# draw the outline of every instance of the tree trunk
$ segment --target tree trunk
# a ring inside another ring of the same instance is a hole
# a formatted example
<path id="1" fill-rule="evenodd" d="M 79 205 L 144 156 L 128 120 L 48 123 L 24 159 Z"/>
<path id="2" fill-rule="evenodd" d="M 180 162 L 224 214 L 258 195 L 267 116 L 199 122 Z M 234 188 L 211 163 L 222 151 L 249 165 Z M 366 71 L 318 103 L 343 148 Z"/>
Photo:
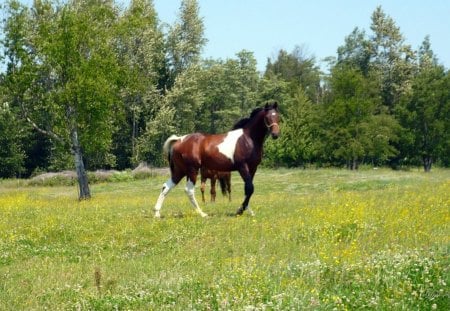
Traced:
<path id="1" fill-rule="evenodd" d="M 82 153 L 78 137 L 77 129 L 74 127 L 71 131 L 72 149 L 74 156 L 75 165 L 77 176 L 79 187 L 79 200 L 89 199 L 91 196 L 89 187 L 87 174 L 85 169 L 83 160 Z"/>
<path id="2" fill-rule="evenodd" d="M 132 147 L 132 161 L 137 163 L 138 155 L 137 157 L 136 150 L 136 144 L 137 130 L 136 111 L 136 107 L 135 109 L 133 105 L 132 110 L 132 141 L 131 139 Z"/>
<path id="3" fill-rule="evenodd" d="M 430 172 L 431 170 L 432 164 L 433 160 L 432 162 L 432 157 L 428 155 L 424 156 L 423 157 L 423 161 L 424 171 L 426 172 Z"/>
<path id="4" fill-rule="evenodd" d="M 359 166 L 359 163 L 357 158 L 356 157 L 352 157 L 354 158 L 347 160 L 347 165 L 346 165 L 348 170 L 358 170 Z"/>
<path id="5" fill-rule="evenodd" d="M 359 163 L 357 158 L 355 157 L 354 156 L 352 163 L 352 170 L 358 170 L 359 167 Z"/>

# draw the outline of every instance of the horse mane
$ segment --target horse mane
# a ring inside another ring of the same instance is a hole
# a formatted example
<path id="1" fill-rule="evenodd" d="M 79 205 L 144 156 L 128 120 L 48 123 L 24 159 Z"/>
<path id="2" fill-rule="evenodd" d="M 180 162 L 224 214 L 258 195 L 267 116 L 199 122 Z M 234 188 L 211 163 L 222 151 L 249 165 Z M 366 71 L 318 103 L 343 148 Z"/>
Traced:
<path id="1" fill-rule="evenodd" d="M 254 109 L 251 113 L 249 117 L 241 119 L 235 123 L 235 124 L 232 129 L 234 130 L 237 129 L 244 128 L 258 113 L 264 109 L 264 108 L 259 107 L 259 108 Z"/>
<path id="2" fill-rule="evenodd" d="M 265 107 L 259 107 L 253 110 L 250 115 L 249 117 L 241 119 L 235 123 L 235 124 L 232 129 L 234 130 L 237 129 L 244 128 L 260 111 L 265 110 L 274 109 L 278 109 L 278 103 L 276 102 L 270 103 L 272 104 L 267 103 Z"/>

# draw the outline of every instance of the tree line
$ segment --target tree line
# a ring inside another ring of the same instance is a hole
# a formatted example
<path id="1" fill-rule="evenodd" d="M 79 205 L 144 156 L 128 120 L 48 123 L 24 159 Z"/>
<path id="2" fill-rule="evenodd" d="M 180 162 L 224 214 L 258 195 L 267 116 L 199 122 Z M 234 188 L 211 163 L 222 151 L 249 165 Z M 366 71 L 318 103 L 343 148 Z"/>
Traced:
<path id="1" fill-rule="evenodd" d="M 80 195 L 89 197 L 85 170 L 104 168 L 127 169 L 144 161 L 154 166 L 167 165 L 161 151 L 164 140 L 173 133 L 183 134 L 198 131 L 212 133 L 227 131 L 239 119 L 246 116 L 254 108 L 270 100 L 279 101 L 282 117 L 282 136 L 276 142 L 266 141 L 264 164 L 270 166 L 343 166 L 356 170 L 360 164 L 387 165 L 396 168 L 412 165 L 421 165 L 428 172 L 434 163 L 448 167 L 450 150 L 450 74 L 432 51 L 430 38 L 426 37 L 417 51 L 407 44 L 394 20 L 378 6 L 372 13 L 370 31 L 355 28 L 337 49 L 337 55 L 328 57 L 329 73 L 322 73 L 316 59 L 297 46 L 293 51 L 280 50 L 277 56 L 267 60 L 265 72 L 258 72 L 257 63 L 251 51 L 243 50 L 230 59 L 204 59 L 201 55 L 207 40 L 197 0 L 181 0 L 177 20 L 170 26 L 159 20 L 152 0 L 132 0 L 125 9 L 112 0 L 37 0 L 29 7 L 16 0 L 8 0 L 1 8 L 3 18 L 0 42 L 2 69 L 0 75 L 0 177 L 26 177 L 37 171 L 60 170 L 76 167 L 80 183 Z"/>

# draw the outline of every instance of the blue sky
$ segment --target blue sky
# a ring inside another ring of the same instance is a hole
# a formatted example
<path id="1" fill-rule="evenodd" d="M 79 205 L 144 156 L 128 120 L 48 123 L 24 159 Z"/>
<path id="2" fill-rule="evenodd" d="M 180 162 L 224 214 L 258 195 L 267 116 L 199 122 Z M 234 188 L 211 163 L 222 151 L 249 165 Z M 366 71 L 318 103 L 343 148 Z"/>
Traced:
<path id="1" fill-rule="evenodd" d="M 198 0 L 200 8 L 200 15 L 203 19 L 205 27 L 205 37 L 209 40 L 202 55 L 207 58 L 220 59 L 234 58 L 236 53 L 244 49 L 254 53 L 260 71 L 264 70 L 268 58 L 275 58 L 280 48 L 291 52 L 295 46 L 300 46 L 309 56 L 314 55 L 320 66 L 325 69 L 325 64 L 319 61 L 328 56 L 336 56 L 336 49 L 343 44 L 345 38 L 356 27 L 363 29 L 370 35 L 371 14 L 380 4 L 386 14 L 393 18 L 405 38 L 405 43 L 410 44 L 414 50 L 418 49 L 426 35 L 430 36 L 431 46 L 441 64 L 450 70 L 450 0 L 444 0 L 295 0 Z M 177 17 L 181 0 L 153 0 L 160 20 L 171 25 Z M 20 0 L 30 6 L 33 0 Z M 130 0 L 115 0 L 119 3 L 128 3 Z"/>
<path id="2" fill-rule="evenodd" d="M 450 70 L 450 1 L 446 0 L 380 0 L 376 1 L 368 0 L 257 0 L 198 0 L 200 8 L 200 15 L 203 19 L 205 27 L 205 37 L 209 40 L 202 55 L 216 59 L 234 58 L 236 53 L 243 49 L 253 52 L 258 63 L 258 70 L 264 70 L 268 58 L 274 58 L 280 49 L 291 52 L 295 46 L 301 46 L 308 55 L 314 55 L 318 61 L 328 56 L 336 56 L 336 49 L 343 44 L 345 38 L 356 27 L 363 29 L 370 35 L 371 14 L 380 4 L 386 14 L 393 18 L 405 38 L 405 43 L 410 44 L 414 50 L 418 49 L 426 35 L 430 36 L 431 46 L 441 64 Z M 180 0 L 154 0 L 155 7 L 161 21 L 170 24 L 174 22 L 179 12 Z"/>

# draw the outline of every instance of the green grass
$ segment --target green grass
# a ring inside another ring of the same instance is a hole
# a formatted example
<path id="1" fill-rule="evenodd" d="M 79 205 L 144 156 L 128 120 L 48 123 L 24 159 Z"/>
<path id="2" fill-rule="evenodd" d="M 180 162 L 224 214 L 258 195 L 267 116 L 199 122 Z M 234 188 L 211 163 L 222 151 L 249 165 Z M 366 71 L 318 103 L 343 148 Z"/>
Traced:
<path id="1" fill-rule="evenodd" d="M 142 180 L 92 185 L 93 199 L 83 202 L 77 202 L 77 190 L 74 186 L 32 187 L 16 181 L 0 181 L 0 310 L 184 310 L 188 309 L 205 310 L 347 310 L 363 309 L 374 310 L 450 310 L 450 262 L 449 258 L 450 234 L 450 171 L 437 169 L 428 174 L 417 171 L 397 172 L 383 169 L 354 172 L 343 170 L 258 170 L 255 180 L 255 193 L 250 203 L 257 216 L 231 217 L 243 200 L 243 183 L 235 172 L 232 182 L 232 203 L 218 194 L 215 204 L 201 204 L 202 209 L 211 216 L 204 220 L 194 212 L 184 192 L 184 181 L 168 195 L 161 212 L 164 219 L 154 219 L 152 209 L 166 176 Z M 197 187 L 196 196 L 200 202 L 200 192 Z"/>

